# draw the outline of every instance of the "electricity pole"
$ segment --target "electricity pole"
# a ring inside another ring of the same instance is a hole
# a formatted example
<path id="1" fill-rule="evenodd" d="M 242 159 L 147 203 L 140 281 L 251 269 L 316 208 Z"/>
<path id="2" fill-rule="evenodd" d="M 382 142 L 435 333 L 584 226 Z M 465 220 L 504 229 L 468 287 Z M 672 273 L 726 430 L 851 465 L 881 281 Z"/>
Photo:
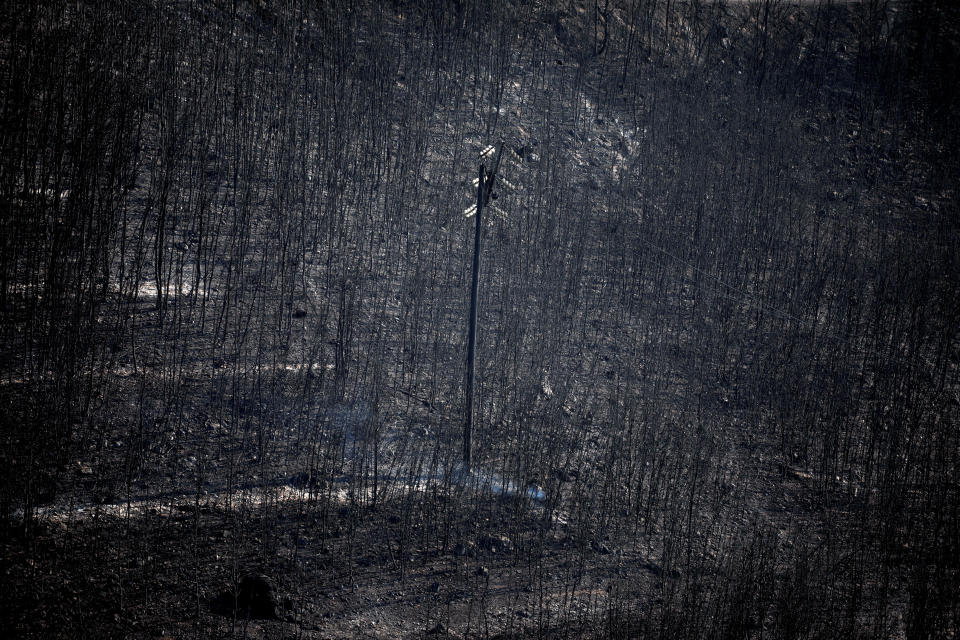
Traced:
<path id="1" fill-rule="evenodd" d="M 502 156 L 503 144 L 501 143 L 498 147 L 489 172 L 484 164 L 493 156 L 494 148 L 491 144 L 480 153 L 479 176 L 477 183 L 477 198 L 476 205 L 469 207 L 466 213 L 470 215 L 470 209 L 475 209 L 476 218 L 469 319 L 467 364 L 466 371 L 466 400 L 463 447 L 463 464 L 466 471 L 470 471 L 472 455 L 472 436 L 474 421 L 474 384 L 476 359 L 475 355 L 476 347 L 481 244 L 482 232 L 482 218 L 484 206 L 490 198 Z"/>

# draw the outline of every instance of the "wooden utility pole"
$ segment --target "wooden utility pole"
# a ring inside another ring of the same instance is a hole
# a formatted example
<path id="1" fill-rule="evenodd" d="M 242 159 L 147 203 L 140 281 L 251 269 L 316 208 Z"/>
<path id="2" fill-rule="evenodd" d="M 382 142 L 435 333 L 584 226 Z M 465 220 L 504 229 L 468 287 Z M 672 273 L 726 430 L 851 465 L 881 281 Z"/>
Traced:
<path id="1" fill-rule="evenodd" d="M 482 215 L 484 206 L 491 195 L 498 168 L 501 160 L 503 145 L 499 144 L 491 170 L 487 172 L 484 160 L 493 155 L 493 146 L 488 146 L 480 153 L 479 176 L 477 184 L 477 194 L 472 281 L 470 303 L 466 376 L 466 399 L 463 448 L 463 464 L 465 470 L 470 471 L 472 456 L 472 436 L 474 421 L 474 381 L 475 375 L 477 326 L 482 228 Z"/>

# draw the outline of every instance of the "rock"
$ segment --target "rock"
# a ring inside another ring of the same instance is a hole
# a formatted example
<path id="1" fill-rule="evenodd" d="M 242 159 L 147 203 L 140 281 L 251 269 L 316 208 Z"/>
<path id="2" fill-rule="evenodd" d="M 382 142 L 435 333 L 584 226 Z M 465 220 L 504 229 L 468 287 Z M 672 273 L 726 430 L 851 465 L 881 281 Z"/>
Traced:
<path id="1" fill-rule="evenodd" d="M 211 608 L 213 612 L 227 616 L 234 616 L 255 619 L 277 619 L 277 603 L 271 582 L 266 576 L 259 574 L 248 574 L 241 578 L 234 589 L 223 591 L 212 601 Z"/>
<path id="2" fill-rule="evenodd" d="M 505 536 L 496 534 L 485 534 L 479 537 L 478 543 L 479 547 L 483 549 L 494 553 L 501 552 L 509 552 L 513 550 L 513 544 L 511 540 Z"/>
<path id="3" fill-rule="evenodd" d="M 437 623 L 435 626 L 426 631 L 426 635 L 441 635 L 447 633 L 446 629 L 442 623 Z"/>
<path id="4" fill-rule="evenodd" d="M 249 614 L 249 617 L 271 619 L 276 618 L 276 609 L 277 605 L 272 584 L 266 576 L 257 574 L 243 576 L 238 584 L 237 595 L 237 603 L 240 610 Z"/>

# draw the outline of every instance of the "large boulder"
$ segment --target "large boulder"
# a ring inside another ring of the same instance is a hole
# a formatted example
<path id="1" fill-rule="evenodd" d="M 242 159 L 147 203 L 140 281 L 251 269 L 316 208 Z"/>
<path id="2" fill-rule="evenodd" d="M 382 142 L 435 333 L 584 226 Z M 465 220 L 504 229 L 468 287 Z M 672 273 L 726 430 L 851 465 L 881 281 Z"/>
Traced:
<path id="1" fill-rule="evenodd" d="M 223 615 L 254 619 L 277 619 L 277 605 L 275 593 L 272 583 L 266 576 L 259 574 L 247 574 L 240 578 L 233 589 L 229 589 L 222 592 L 212 601 L 211 608 L 214 612 Z"/>

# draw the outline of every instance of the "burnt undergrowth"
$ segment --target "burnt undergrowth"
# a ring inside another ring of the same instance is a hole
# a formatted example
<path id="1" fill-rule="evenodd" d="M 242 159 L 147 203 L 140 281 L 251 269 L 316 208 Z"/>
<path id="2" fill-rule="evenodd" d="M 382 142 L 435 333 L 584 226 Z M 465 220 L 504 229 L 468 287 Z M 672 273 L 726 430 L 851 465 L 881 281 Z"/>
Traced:
<path id="1" fill-rule="evenodd" d="M 639 2 L 270 5 L 265 3 L 9 3 L 1 10 L 2 110 L 0 173 L 0 429 L 3 619 L 18 636 L 296 637 L 457 635 L 467 637 L 948 637 L 957 630 L 958 472 L 956 129 L 950 122 L 958 23 L 950 3 Z M 461 213 L 471 202 L 478 150 L 501 139 L 514 155 L 483 235 L 475 473 L 463 474 L 459 460 L 472 224 Z"/>

